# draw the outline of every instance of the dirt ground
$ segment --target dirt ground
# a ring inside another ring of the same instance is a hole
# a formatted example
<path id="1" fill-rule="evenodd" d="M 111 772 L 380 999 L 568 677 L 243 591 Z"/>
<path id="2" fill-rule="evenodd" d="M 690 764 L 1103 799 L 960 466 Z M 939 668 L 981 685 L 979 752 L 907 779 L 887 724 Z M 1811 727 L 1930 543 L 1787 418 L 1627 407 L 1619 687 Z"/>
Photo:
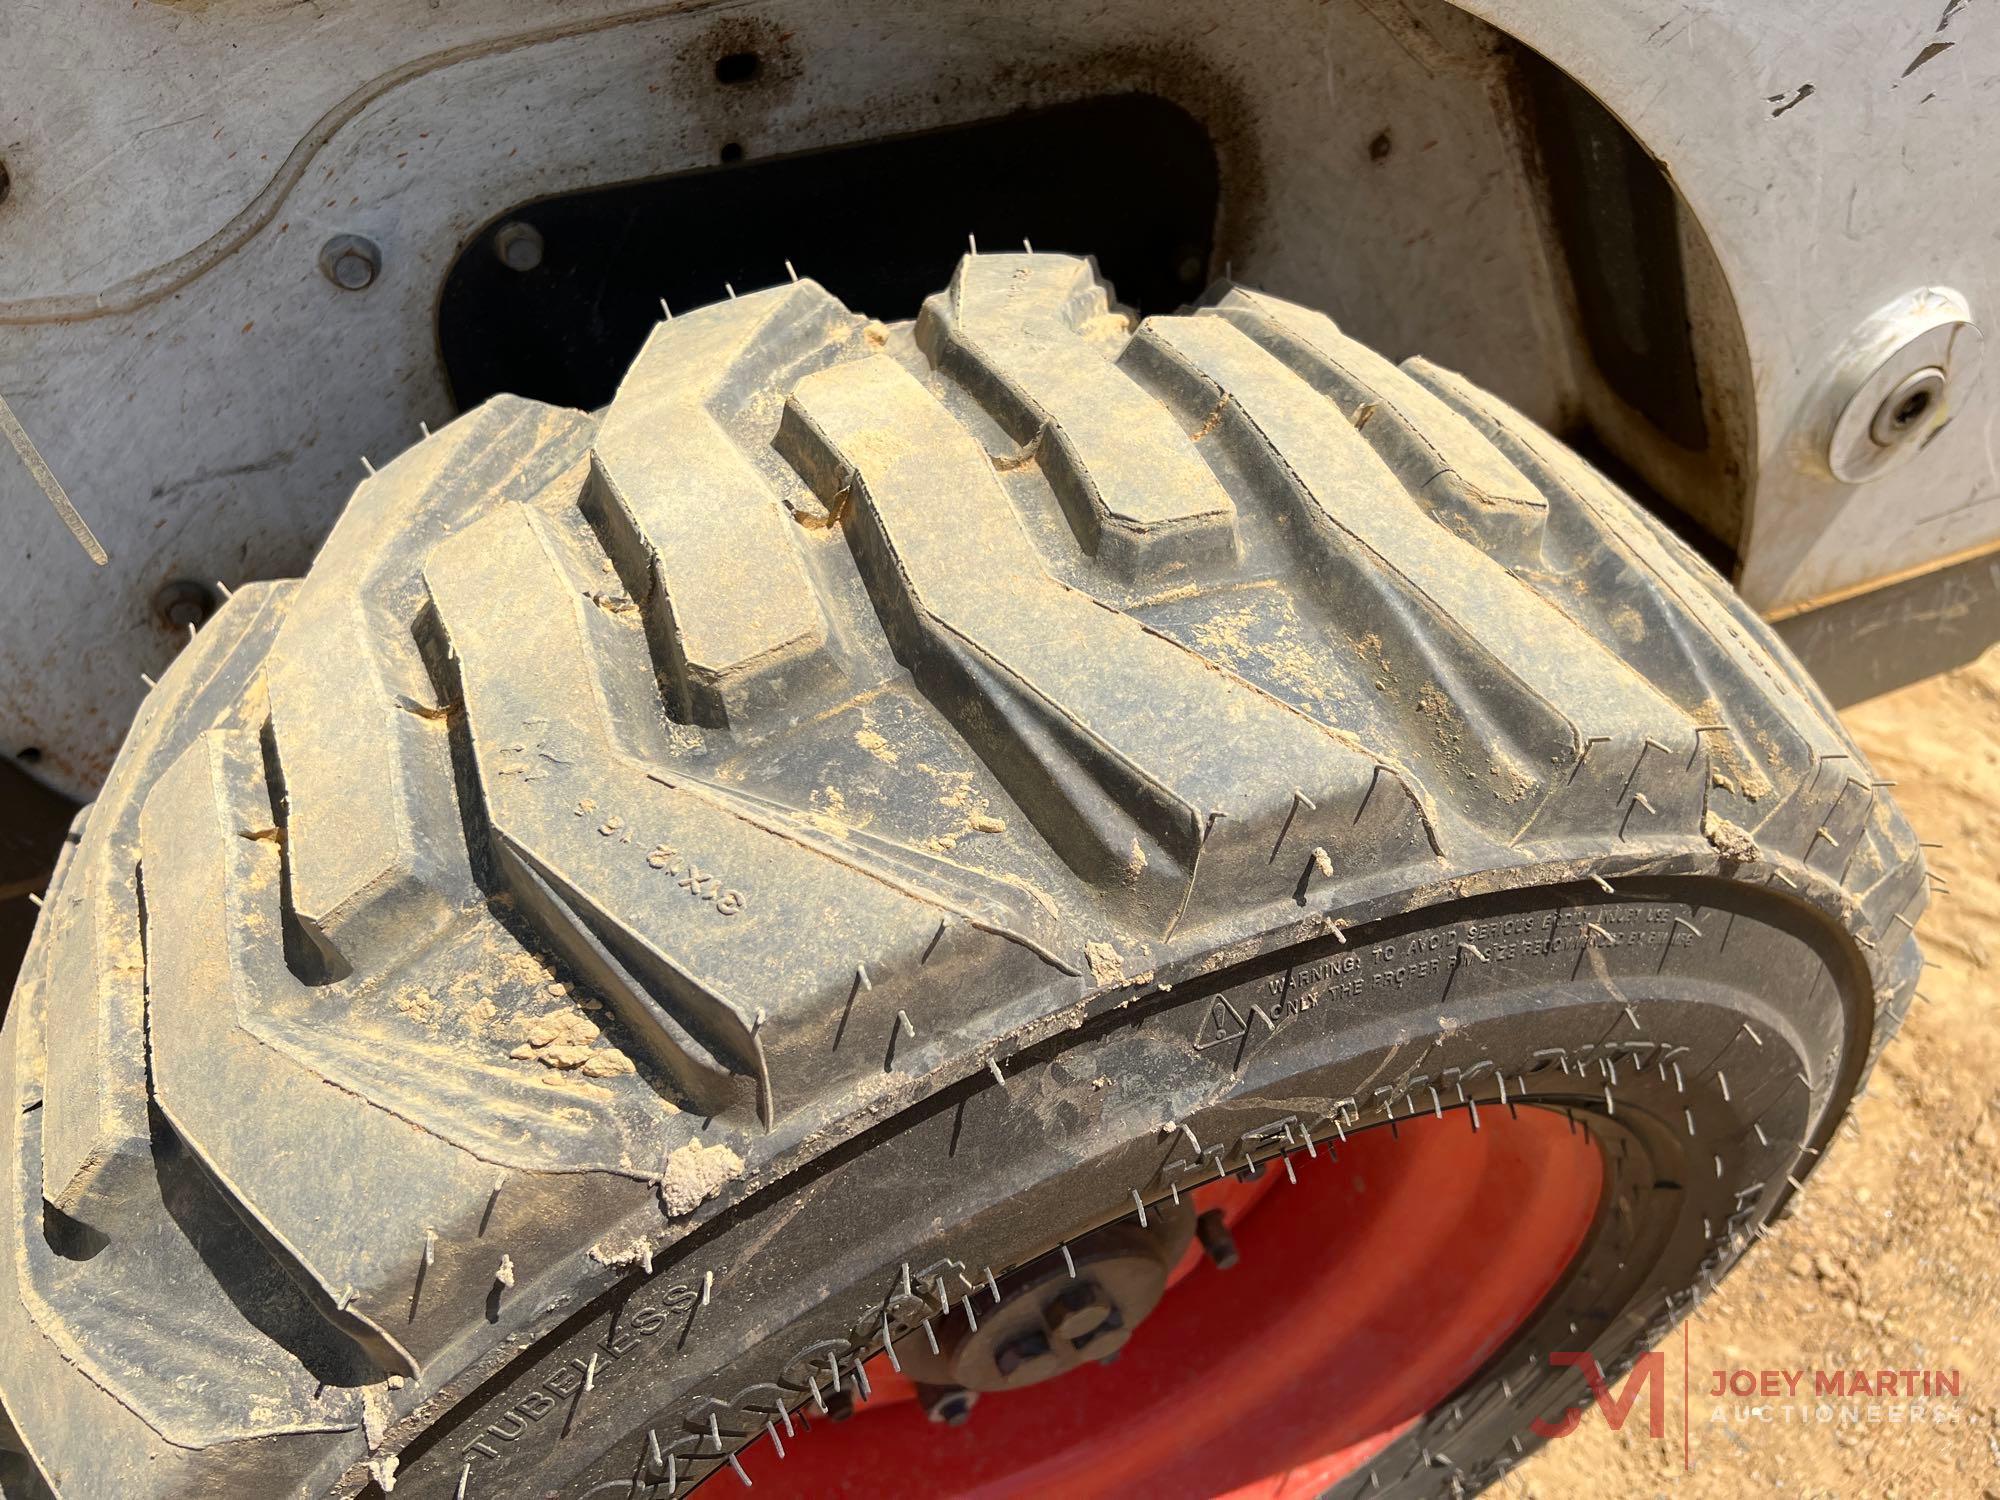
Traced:
<path id="1" fill-rule="evenodd" d="M 1677 1333 L 1666 1347 L 1667 1435 L 1650 1435 L 1644 1398 L 1618 1433 L 1594 1410 L 1572 1435 L 1556 1441 L 1489 1493 L 1508 1497 L 1667 1496 L 1690 1500 L 1765 1494 L 1817 1500 L 1852 1497 L 2000 1497 L 2000 1043 L 1992 984 L 2000 961 L 2000 647 L 1969 667 L 1856 706 L 1844 715 L 1880 775 L 1900 782 L 1895 795 L 1931 851 L 1932 868 L 1950 890 L 1935 897 L 1919 929 L 1930 961 L 1907 1024 L 1792 1218 L 1756 1248 L 1688 1324 L 1686 1360 Z M 1816 1371 L 1959 1371 L 1958 1397 L 1808 1400 Z M 1797 1396 L 1715 1396 L 1716 1371 L 1805 1371 Z"/>

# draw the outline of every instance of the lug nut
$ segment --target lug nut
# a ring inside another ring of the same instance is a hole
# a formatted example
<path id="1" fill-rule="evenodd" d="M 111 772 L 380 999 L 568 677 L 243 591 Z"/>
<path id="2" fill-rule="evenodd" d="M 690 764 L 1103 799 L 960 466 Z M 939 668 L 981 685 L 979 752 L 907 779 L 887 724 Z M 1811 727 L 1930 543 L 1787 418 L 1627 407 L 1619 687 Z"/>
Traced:
<path id="1" fill-rule="evenodd" d="M 1112 1318 L 1115 1308 L 1094 1282 L 1078 1281 L 1070 1284 L 1044 1309 L 1044 1320 L 1050 1334 L 1061 1338 L 1072 1344 L 1081 1344 Z"/>
<path id="2" fill-rule="evenodd" d="M 496 229 L 493 240 L 494 251 L 504 266 L 517 272 L 529 272 L 540 266 L 544 257 L 545 243 L 542 235 L 533 225 L 520 221 L 510 221 Z"/>
<path id="3" fill-rule="evenodd" d="M 349 291 L 365 289 L 377 278 L 381 267 L 381 254 L 378 246 L 365 237 L 351 234 L 340 234 L 329 238 L 321 248 L 319 260 L 322 271 L 336 286 Z"/>
<path id="4" fill-rule="evenodd" d="M 943 1386 L 920 1383 L 916 1387 L 917 1398 L 930 1421 L 953 1427 L 964 1425 L 979 1397 L 977 1392 L 957 1386 Z"/>
<path id="5" fill-rule="evenodd" d="M 1023 1367 L 1038 1360 L 1049 1356 L 1052 1352 L 1048 1337 L 1039 1331 L 1028 1330 L 1002 1345 L 995 1353 L 995 1365 L 1002 1378 L 1010 1377 Z"/>
<path id="6" fill-rule="evenodd" d="M 1221 1210 L 1212 1208 L 1199 1215 L 1196 1222 L 1196 1233 L 1204 1251 L 1217 1269 L 1227 1270 L 1235 1266 L 1239 1258 L 1238 1249 Z"/>

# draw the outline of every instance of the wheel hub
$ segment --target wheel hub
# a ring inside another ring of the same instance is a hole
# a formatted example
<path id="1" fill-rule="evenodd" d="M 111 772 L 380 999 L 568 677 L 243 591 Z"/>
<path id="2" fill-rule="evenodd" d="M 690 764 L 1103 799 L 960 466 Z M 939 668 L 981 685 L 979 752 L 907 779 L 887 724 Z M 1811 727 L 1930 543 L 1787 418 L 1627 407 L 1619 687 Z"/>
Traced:
<path id="1" fill-rule="evenodd" d="M 920 1385 L 983 1392 L 1016 1390 L 1061 1376 L 1084 1365 L 1112 1361 L 1163 1297 L 1171 1272 L 1196 1234 L 1195 1209 L 1185 1203 L 1149 1210 L 1145 1228 L 1126 1221 L 1105 1226 L 1070 1243 L 1067 1254 L 1046 1255 L 1003 1278 L 963 1291 L 952 1312 L 932 1325 L 939 1347 L 934 1354 L 923 1334 L 905 1335 L 896 1348 L 905 1373 Z"/>

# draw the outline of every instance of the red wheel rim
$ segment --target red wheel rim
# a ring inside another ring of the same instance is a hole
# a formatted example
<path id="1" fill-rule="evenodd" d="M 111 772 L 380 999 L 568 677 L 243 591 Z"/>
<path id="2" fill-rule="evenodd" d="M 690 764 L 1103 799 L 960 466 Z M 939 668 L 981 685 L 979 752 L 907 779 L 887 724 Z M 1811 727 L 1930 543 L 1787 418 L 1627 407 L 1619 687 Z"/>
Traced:
<path id="1" fill-rule="evenodd" d="M 884 1355 L 867 1364 L 873 1397 L 843 1423 L 816 1416 L 787 1443 L 784 1462 L 766 1440 L 739 1455 L 760 1496 L 1075 1500 L 1142 1494 L 1152 1499 L 1302 1500 L 1361 1467 L 1475 1374 L 1548 1297 L 1590 1232 L 1602 1188 L 1603 1162 L 1593 1138 L 1555 1111 L 1488 1111 L 1476 1132 L 1462 1110 L 1358 1134 L 1337 1152 L 1293 1153 L 1296 1186 L 1278 1164 L 1251 1183 L 1226 1179 L 1196 1192 L 1198 1207 L 1223 1207 L 1239 1244 L 1240 1264 L 1222 1272 L 1191 1246 L 1162 1301 L 1113 1365 L 1088 1367 L 1028 1389 L 986 1396 L 960 1428 L 931 1423 Z"/>

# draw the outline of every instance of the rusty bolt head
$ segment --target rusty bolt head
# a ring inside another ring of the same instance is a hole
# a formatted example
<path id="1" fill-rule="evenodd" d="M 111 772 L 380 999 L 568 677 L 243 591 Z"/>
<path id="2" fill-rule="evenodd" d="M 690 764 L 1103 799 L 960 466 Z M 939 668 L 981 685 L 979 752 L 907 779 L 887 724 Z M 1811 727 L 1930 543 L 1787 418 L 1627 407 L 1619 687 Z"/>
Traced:
<path id="1" fill-rule="evenodd" d="M 334 284 L 344 290 L 357 291 L 369 287 L 381 270 L 381 252 L 375 243 L 361 236 L 350 234 L 340 234 L 329 238 L 321 248 L 319 259 L 322 271 Z"/>

